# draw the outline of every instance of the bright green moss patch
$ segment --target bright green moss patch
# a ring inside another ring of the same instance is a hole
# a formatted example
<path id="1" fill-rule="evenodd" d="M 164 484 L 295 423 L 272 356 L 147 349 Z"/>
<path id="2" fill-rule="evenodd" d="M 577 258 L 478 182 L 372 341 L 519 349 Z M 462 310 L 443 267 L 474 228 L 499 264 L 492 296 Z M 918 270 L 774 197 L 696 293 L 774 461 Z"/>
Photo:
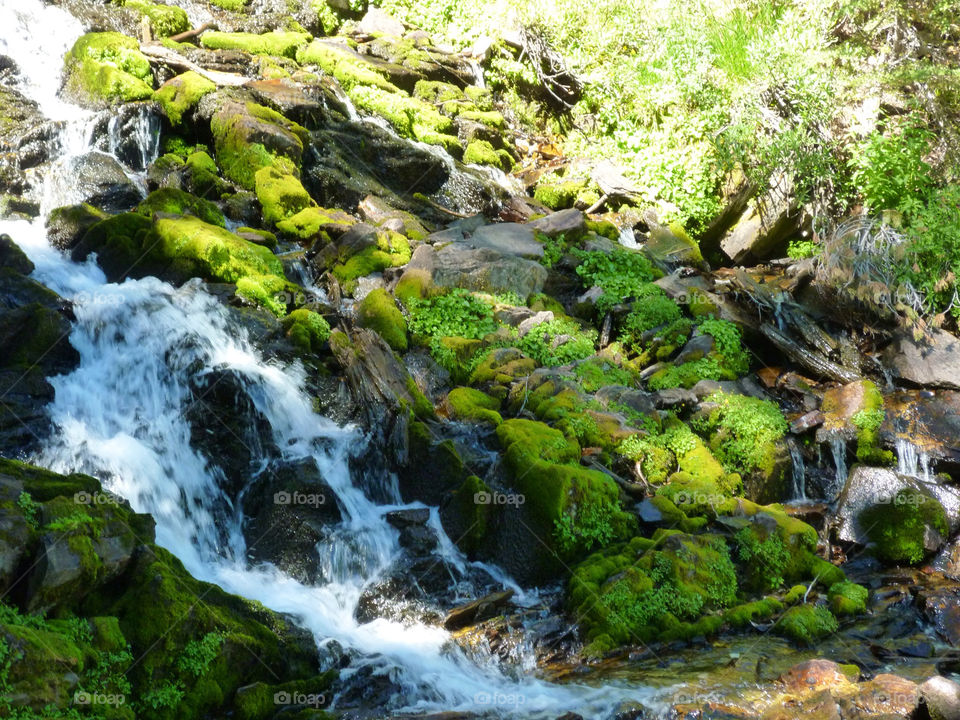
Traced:
<path id="1" fill-rule="evenodd" d="M 430 105 L 400 92 L 392 92 L 379 87 L 364 85 L 358 85 L 347 91 L 357 108 L 384 118 L 402 135 L 431 144 L 442 145 L 449 148 L 460 147 L 457 138 L 449 134 L 453 129 L 452 121 Z"/>
<path id="2" fill-rule="evenodd" d="M 210 3 L 220 8 L 234 12 L 240 12 L 246 9 L 246 7 L 249 3 L 249 0 L 209 0 Z"/>
<path id="3" fill-rule="evenodd" d="M 354 218 L 340 209 L 328 209 L 317 207 L 306 207 L 293 215 L 277 223 L 277 230 L 289 236 L 305 241 L 315 238 L 322 232 L 335 232 L 340 234 L 356 223 Z"/>
<path id="4" fill-rule="evenodd" d="M 391 348 L 401 352 L 407 350 L 407 323 L 401 311 L 397 308 L 393 297 L 385 289 L 377 288 L 369 293 L 361 302 L 358 308 L 358 321 L 361 326 L 371 329 L 378 333 Z"/>
<path id="5" fill-rule="evenodd" d="M 213 31 L 207 31 L 200 38 L 202 45 L 209 49 L 224 49 L 239 50 L 255 54 L 285 57 L 295 59 L 299 50 L 307 45 L 311 38 L 310 34 L 294 32 L 273 31 L 259 35 L 250 33 L 233 33 Z"/>
<path id="6" fill-rule="evenodd" d="M 154 191 L 138 205 L 136 212 L 151 219 L 155 214 L 168 215 L 192 215 L 209 224 L 225 228 L 225 218 L 216 205 L 208 201 L 176 188 L 166 187 Z"/>
<path id="7" fill-rule="evenodd" d="M 280 171 L 271 165 L 260 169 L 255 174 L 255 190 L 262 207 L 263 218 L 265 222 L 275 224 L 287 219 L 312 205 L 313 201 L 309 194 L 296 176 Z"/>
<path id="8" fill-rule="evenodd" d="M 124 0 L 123 5 L 136 11 L 149 19 L 152 32 L 156 37 L 163 38 L 184 32 L 190 29 L 190 23 L 186 11 L 174 5 L 166 5 L 153 3 L 148 0 Z"/>
<path id="9" fill-rule="evenodd" d="M 777 451 L 776 445 L 786 433 L 788 425 L 778 406 L 770 401 L 747 396 L 716 393 L 707 398 L 709 402 L 717 405 L 706 418 L 694 423 L 694 429 L 710 435 L 710 446 L 728 469 L 742 472 L 765 471 L 773 464 Z"/>
<path id="10" fill-rule="evenodd" d="M 477 139 L 469 143 L 464 151 L 463 162 L 469 164 L 489 165 L 497 168 L 502 169 L 501 159 L 489 141 Z"/>
<path id="11" fill-rule="evenodd" d="M 723 613 L 723 620 L 734 628 L 747 628 L 751 623 L 766 621 L 783 611 L 783 605 L 777 598 L 771 596 L 733 607 Z"/>
<path id="12" fill-rule="evenodd" d="M 304 354 L 318 354 L 331 335 L 331 328 L 325 319 L 317 313 L 303 307 L 292 312 L 282 320 L 282 325 L 289 340 Z"/>
<path id="13" fill-rule="evenodd" d="M 774 626 L 774 631 L 797 642 L 808 645 L 833 633 L 838 629 L 838 622 L 828 609 L 824 607 L 808 605 L 800 605 L 789 608 Z"/>
<path id="14" fill-rule="evenodd" d="M 569 586 L 569 603 L 590 644 L 588 651 L 602 652 L 623 644 L 640 644 L 660 639 L 682 639 L 717 632 L 723 620 L 718 616 L 701 623 L 705 614 L 732 605 L 736 598 L 736 572 L 725 543 L 718 537 L 668 531 L 654 535 L 655 544 L 642 538 L 635 538 L 628 543 L 591 556 L 575 567 Z"/>
<path id="15" fill-rule="evenodd" d="M 499 425 L 503 421 L 499 411 L 501 401 L 473 388 L 459 387 L 450 391 L 447 397 L 447 401 L 452 418 L 482 422 L 487 422 L 495 426 Z"/>
<path id="16" fill-rule="evenodd" d="M 838 617 L 860 614 L 866 611 L 866 602 L 870 593 L 866 587 L 845 580 L 829 587 L 828 598 L 831 611 Z"/>
<path id="17" fill-rule="evenodd" d="M 396 267 L 404 265 L 410 261 L 411 253 L 409 243 L 403 235 L 389 230 L 382 230 L 377 232 L 377 240 L 375 245 L 367 248 L 352 256 L 345 262 L 335 265 L 332 271 L 334 276 L 344 287 L 347 292 L 351 292 L 355 286 L 355 280 L 390 267 Z"/>
<path id="18" fill-rule="evenodd" d="M 339 47 L 332 43 L 316 40 L 307 46 L 299 49 L 296 55 L 297 61 L 303 65 L 315 65 L 336 79 L 347 92 L 359 86 L 374 87 L 389 93 L 401 92 L 374 66 L 346 48 Z"/>
<path id="19" fill-rule="evenodd" d="M 889 465 L 895 460 L 892 451 L 882 449 L 879 445 L 879 431 L 885 419 L 884 402 L 883 396 L 872 381 L 862 380 L 864 393 L 861 409 L 851 417 L 851 422 L 857 429 L 857 458 L 859 462 L 874 465 Z"/>
<path id="20" fill-rule="evenodd" d="M 89 104 L 100 105 L 149 99 L 153 94 L 153 79 L 148 59 L 140 52 L 137 41 L 119 33 L 108 32 L 104 33 L 91 33 L 81 36 L 67 54 L 65 60 L 66 85 L 68 92 Z"/>
<path id="21" fill-rule="evenodd" d="M 153 94 L 153 99 L 161 105 L 172 124 L 176 125 L 180 124 L 184 114 L 196 106 L 200 99 L 216 89 L 215 84 L 193 71 L 189 71 L 170 80 L 166 83 Z"/>
<path id="22" fill-rule="evenodd" d="M 876 504 L 866 509 L 859 518 L 859 522 L 866 530 L 868 538 L 876 545 L 875 552 L 880 559 L 891 564 L 914 564 L 920 562 L 933 551 L 927 548 L 926 538 L 931 531 L 941 538 L 947 538 L 948 530 L 945 510 L 939 501 L 931 495 L 912 488 L 907 488 L 898 492 L 890 502 Z"/>
<path id="23" fill-rule="evenodd" d="M 262 168 L 272 166 L 285 173 L 296 174 L 304 144 L 309 141 L 309 134 L 306 129 L 269 108 L 253 103 L 228 102 L 211 118 L 211 130 L 213 134 L 217 158 L 224 175 L 247 189 L 254 189 L 256 172 Z M 270 148 L 263 143 L 270 142 Z"/>

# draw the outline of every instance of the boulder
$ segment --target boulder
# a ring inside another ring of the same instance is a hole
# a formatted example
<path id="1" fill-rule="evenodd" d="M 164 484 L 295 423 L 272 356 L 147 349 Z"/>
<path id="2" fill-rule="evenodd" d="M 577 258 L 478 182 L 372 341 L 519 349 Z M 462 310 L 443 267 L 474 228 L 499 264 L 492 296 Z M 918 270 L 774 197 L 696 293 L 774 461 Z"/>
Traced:
<path id="1" fill-rule="evenodd" d="M 403 23 L 396 19 L 387 12 L 378 8 L 370 8 L 363 17 L 357 27 L 357 30 L 362 33 L 372 35 L 385 35 L 397 37 L 401 37 L 404 33 L 404 27 Z"/>
<path id="2" fill-rule="evenodd" d="M 493 617 L 500 613 L 501 609 L 513 597 L 513 589 L 500 592 L 492 593 L 463 605 L 451 609 L 444 618 L 444 627 L 448 630 L 457 630 Z"/>
<path id="3" fill-rule="evenodd" d="M 529 222 L 528 226 L 541 233 L 550 237 L 555 237 L 562 235 L 569 241 L 575 241 L 586 232 L 586 218 L 580 210 L 572 208 L 552 213 L 536 220 Z"/>
<path id="4" fill-rule="evenodd" d="M 487 248 L 504 255 L 514 256 L 536 260 L 543 257 L 544 251 L 543 245 L 536 240 L 534 230 L 530 226 L 513 223 L 499 223 L 484 225 L 476 229 L 465 241 L 468 246 L 479 249 Z"/>
<path id="5" fill-rule="evenodd" d="M 92 226 L 109 216 L 88 203 L 56 208 L 49 214 L 46 225 L 48 238 L 52 246 L 64 251 L 72 249 Z"/>
<path id="6" fill-rule="evenodd" d="M 909 331 L 898 331 L 891 343 L 883 352 L 882 359 L 885 366 L 889 368 L 898 379 L 920 386 L 960 390 L 960 341 L 948 332 L 935 328 L 930 328 L 918 342 Z"/>
<path id="7" fill-rule="evenodd" d="M 140 202 L 141 194 L 135 183 L 128 177 L 121 164 L 112 156 L 105 153 L 94 151 L 83 156 L 74 164 L 75 182 L 84 202 L 109 213 L 125 212 Z"/>
<path id="8" fill-rule="evenodd" d="M 540 263 L 513 255 L 505 254 L 489 248 L 472 248 L 460 243 L 453 243 L 437 249 L 427 245 L 419 246 L 413 254 L 407 270 L 419 270 L 427 273 L 437 287 L 457 287 L 476 291 L 496 293 L 512 292 L 523 298 L 542 291 L 548 272 Z"/>
<path id="9" fill-rule="evenodd" d="M 919 692 L 922 704 L 925 706 L 931 720 L 960 720 L 960 684 L 941 676 L 933 676 L 919 686 Z"/>

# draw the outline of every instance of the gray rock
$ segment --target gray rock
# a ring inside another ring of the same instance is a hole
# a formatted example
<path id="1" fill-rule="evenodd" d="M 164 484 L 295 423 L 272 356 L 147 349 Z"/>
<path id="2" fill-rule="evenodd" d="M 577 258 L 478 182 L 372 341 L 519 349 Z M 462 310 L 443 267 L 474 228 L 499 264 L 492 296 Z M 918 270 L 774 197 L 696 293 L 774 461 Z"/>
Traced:
<path id="1" fill-rule="evenodd" d="M 680 388 L 671 388 L 657 391 L 654 394 L 654 400 L 655 406 L 659 409 L 665 409 L 674 408 L 680 406 L 686 406 L 691 407 L 697 404 L 698 400 L 696 395 L 693 391 Z"/>
<path id="2" fill-rule="evenodd" d="M 567 240 L 574 240 L 580 237 L 586 231 L 586 218 L 580 210 L 573 208 L 552 213 L 527 224 L 537 231 L 552 237 L 564 235 Z"/>
<path id="3" fill-rule="evenodd" d="M 457 287 L 477 291 L 499 293 L 514 292 L 522 298 L 540 292 L 547 277 L 547 270 L 539 263 L 519 257 L 504 254 L 488 248 L 472 248 L 460 243 L 453 243 L 437 250 L 426 244 L 416 249 L 408 266 L 409 270 L 422 270 L 429 274 L 437 287 Z"/>
<path id="4" fill-rule="evenodd" d="M 733 227 L 722 239 L 720 245 L 724 253 L 736 263 L 741 264 L 751 259 L 759 260 L 773 256 L 785 249 L 788 238 L 799 232 L 805 221 L 804 213 L 795 205 L 792 183 L 783 179 L 769 190 L 765 197 L 752 201 Z"/>
<path id="5" fill-rule="evenodd" d="M 554 320 L 554 313 L 551 311 L 541 311 L 524 320 L 517 326 L 518 334 L 522 337 L 526 335 L 538 325 Z"/>
<path id="6" fill-rule="evenodd" d="M 140 190 L 126 174 L 122 166 L 114 157 L 100 152 L 91 152 L 79 159 L 74 168 L 76 175 L 76 183 L 80 190 L 85 202 L 97 208 L 113 213 L 129 210 L 140 201 L 141 195 Z"/>
<path id="7" fill-rule="evenodd" d="M 960 720 L 960 684 L 941 676 L 933 676 L 919 686 L 919 692 L 923 703 L 925 704 L 931 720 Z"/>
<path id="8" fill-rule="evenodd" d="M 55 247 L 62 250 L 72 249 L 82 238 L 85 233 L 95 224 L 109 216 L 88 204 L 80 204 L 57 208 L 51 212 L 47 220 L 47 232 L 50 243 Z"/>
<path id="9" fill-rule="evenodd" d="M 931 328 L 921 342 L 917 342 L 908 331 L 900 331 L 883 353 L 882 358 L 885 365 L 891 369 L 897 378 L 917 385 L 924 386 L 960 390 L 960 340 L 944 330 Z"/>
<path id="10" fill-rule="evenodd" d="M 493 250 L 502 254 L 532 259 L 538 259 L 543 257 L 544 251 L 543 245 L 536 240 L 534 231 L 531 227 L 514 223 L 501 223 L 485 225 L 477 229 L 465 242 L 471 247 L 480 249 L 485 248 Z"/>

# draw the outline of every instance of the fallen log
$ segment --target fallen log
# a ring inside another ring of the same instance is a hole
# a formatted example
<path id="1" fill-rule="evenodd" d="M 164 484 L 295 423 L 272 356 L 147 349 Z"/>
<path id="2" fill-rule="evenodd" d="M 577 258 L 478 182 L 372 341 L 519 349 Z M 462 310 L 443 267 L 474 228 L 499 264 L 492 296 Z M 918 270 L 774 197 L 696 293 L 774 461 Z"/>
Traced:
<path id="1" fill-rule="evenodd" d="M 760 333 L 791 360 L 797 363 L 816 376 L 845 384 L 860 379 L 861 375 L 856 371 L 833 362 L 816 352 L 804 347 L 783 333 L 770 323 L 764 323 L 760 328 Z"/>
<path id="2" fill-rule="evenodd" d="M 174 42 L 182 42 L 193 39 L 197 37 L 207 30 L 216 28 L 213 23 L 207 22 L 194 29 L 183 32 L 169 37 L 168 39 Z"/>
<path id="3" fill-rule="evenodd" d="M 219 86 L 234 87 L 244 85 L 250 80 L 246 77 L 232 73 L 206 70 L 175 51 L 158 43 L 141 44 L 140 50 L 151 62 L 164 64 L 177 69 L 193 71 Z"/>

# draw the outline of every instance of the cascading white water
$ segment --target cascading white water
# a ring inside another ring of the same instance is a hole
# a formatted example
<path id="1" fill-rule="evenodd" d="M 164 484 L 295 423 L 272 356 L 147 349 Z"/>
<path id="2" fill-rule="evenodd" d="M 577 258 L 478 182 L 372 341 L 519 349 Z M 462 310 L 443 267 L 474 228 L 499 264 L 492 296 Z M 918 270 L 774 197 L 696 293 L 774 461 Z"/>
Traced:
<path id="1" fill-rule="evenodd" d="M 392 704 L 397 708 L 432 710 L 489 709 L 500 715 L 535 717 L 573 709 L 597 718 L 621 701 L 649 696 L 647 688 L 559 686 L 536 679 L 511 676 L 491 661 L 479 662 L 464 655 L 440 628 L 380 619 L 360 625 L 353 615 L 363 588 L 387 569 L 398 554 L 397 535 L 383 517 L 398 505 L 378 506 L 353 484 L 348 463 L 351 450 L 363 441 L 355 431 L 339 427 L 314 413 L 310 399 L 302 390 L 304 375 L 300 365 L 282 367 L 264 362 L 240 328 L 233 325 L 227 311 L 195 281 L 179 289 L 152 278 L 111 285 L 94 263 L 75 264 L 48 245 L 42 216 L 36 222 L 0 219 L 0 232 L 9 233 L 35 263 L 38 280 L 75 302 L 76 323 L 70 339 L 81 357 L 76 371 L 52 380 L 57 394 L 48 411 L 57 431 L 35 461 L 59 471 L 84 471 L 100 476 L 109 489 L 127 498 L 137 511 L 151 513 L 156 520 L 158 541 L 177 555 L 195 576 L 299 618 L 321 643 L 333 638 L 356 654 L 344 677 L 367 665 L 388 676 L 404 691 Z M 314 462 L 343 509 L 343 524 L 318 548 L 327 581 L 323 586 L 307 586 L 270 567 L 248 567 L 239 511 L 216 483 L 216 471 L 190 443 L 190 427 L 184 416 L 192 401 L 190 378 L 218 370 L 229 370 L 241 379 L 246 393 L 267 422 L 284 458 Z M 83 29 L 69 14 L 38 0 L 0 0 L 0 21 L 21 31 L 0 41 L 0 49 L 23 67 L 22 89 L 50 115 L 64 120 L 59 160 L 45 174 L 43 211 L 74 201 L 69 182 L 70 157 L 90 149 L 94 117 L 58 99 L 60 58 Z M 434 509 L 430 524 L 440 535 L 440 552 L 455 566 L 466 563 L 442 532 Z M 156 152 L 152 137 L 144 135 L 143 153 Z M 512 584 L 503 574 L 494 572 L 495 579 Z"/>
<path id="2" fill-rule="evenodd" d="M 930 465 L 930 459 L 929 454 L 907 439 L 899 436 L 895 442 L 895 453 L 897 457 L 899 473 L 917 478 L 928 483 L 933 481 Z"/>

